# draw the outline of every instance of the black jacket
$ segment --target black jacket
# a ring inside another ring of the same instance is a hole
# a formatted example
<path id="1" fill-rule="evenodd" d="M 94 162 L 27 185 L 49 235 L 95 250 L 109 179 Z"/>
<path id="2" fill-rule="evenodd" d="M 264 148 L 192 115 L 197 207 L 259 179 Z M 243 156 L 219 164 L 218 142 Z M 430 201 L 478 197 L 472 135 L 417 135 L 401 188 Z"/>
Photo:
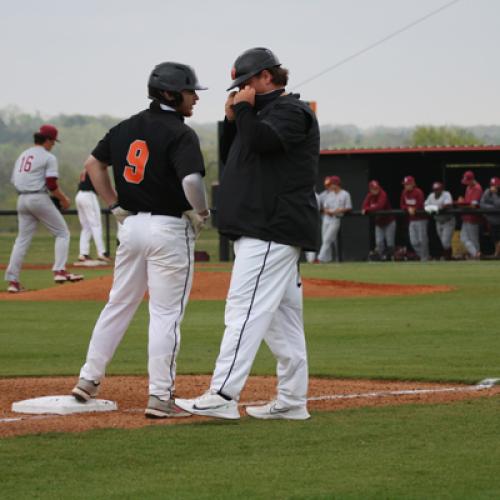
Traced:
<path id="1" fill-rule="evenodd" d="M 305 250 L 317 250 L 320 219 L 314 189 L 316 183 L 319 154 L 319 127 L 315 116 L 307 104 L 299 99 L 298 95 L 289 94 L 275 99 L 258 112 L 249 103 L 240 103 L 233 107 L 236 117 L 235 122 L 225 122 L 221 146 L 222 159 L 225 165 L 217 200 L 219 232 L 233 239 L 245 236 L 300 247 Z"/>

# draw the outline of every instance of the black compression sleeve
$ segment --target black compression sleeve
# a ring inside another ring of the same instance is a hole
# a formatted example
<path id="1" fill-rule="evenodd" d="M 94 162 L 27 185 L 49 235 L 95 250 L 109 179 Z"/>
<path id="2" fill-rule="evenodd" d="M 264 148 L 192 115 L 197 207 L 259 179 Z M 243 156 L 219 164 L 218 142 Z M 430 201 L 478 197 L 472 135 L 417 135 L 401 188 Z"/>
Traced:
<path id="1" fill-rule="evenodd" d="M 233 106 L 236 118 L 236 125 L 241 138 L 242 143 L 246 145 L 250 150 L 261 153 L 280 150 L 283 147 L 280 139 L 276 132 L 268 125 L 259 120 L 253 108 L 249 103 L 242 102 Z"/>

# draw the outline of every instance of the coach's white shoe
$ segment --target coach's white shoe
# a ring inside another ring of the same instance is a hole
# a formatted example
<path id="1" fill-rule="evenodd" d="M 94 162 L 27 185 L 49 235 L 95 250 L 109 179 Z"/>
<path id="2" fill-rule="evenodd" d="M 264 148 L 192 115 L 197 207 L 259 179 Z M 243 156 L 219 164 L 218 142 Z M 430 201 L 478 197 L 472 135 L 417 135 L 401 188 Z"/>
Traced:
<path id="1" fill-rule="evenodd" d="M 248 415 L 254 418 L 261 419 L 277 419 L 300 420 L 306 420 L 310 418 L 310 415 L 305 406 L 288 407 L 276 400 L 275 400 L 261 406 L 248 406 L 245 408 Z"/>
<path id="2" fill-rule="evenodd" d="M 228 400 L 221 396 L 217 391 L 210 390 L 201 396 L 195 399 L 175 399 L 176 406 L 192 414 L 196 415 L 220 418 L 225 419 L 240 419 L 237 402 L 234 400 Z"/>

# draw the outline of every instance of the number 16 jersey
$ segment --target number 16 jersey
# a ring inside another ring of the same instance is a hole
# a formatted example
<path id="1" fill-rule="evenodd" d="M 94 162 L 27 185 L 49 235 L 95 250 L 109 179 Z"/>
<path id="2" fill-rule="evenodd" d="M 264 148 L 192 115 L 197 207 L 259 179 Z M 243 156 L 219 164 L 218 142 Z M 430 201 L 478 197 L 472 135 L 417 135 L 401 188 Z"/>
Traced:
<path id="1" fill-rule="evenodd" d="M 175 111 L 163 110 L 158 103 L 153 102 L 150 107 L 113 127 L 98 144 L 92 153 L 97 160 L 108 165 L 112 165 L 119 204 L 122 208 L 134 212 L 152 212 L 158 215 L 168 215 L 180 217 L 184 211 L 192 208 L 185 197 L 181 182 L 184 177 L 193 173 L 205 174 L 204 163 L 197 135 L 184 121 L 183 117 Z"/>
<path id="2" fill-rule="evenodd" d="M 55 156 L 40 145 L 35 145 L 21 153 L 14 166 L 11 177 L 11 181 L 18 192 L 40 192 L 46 189 L 46 177 L 58 177 L 58 164 Z"/>

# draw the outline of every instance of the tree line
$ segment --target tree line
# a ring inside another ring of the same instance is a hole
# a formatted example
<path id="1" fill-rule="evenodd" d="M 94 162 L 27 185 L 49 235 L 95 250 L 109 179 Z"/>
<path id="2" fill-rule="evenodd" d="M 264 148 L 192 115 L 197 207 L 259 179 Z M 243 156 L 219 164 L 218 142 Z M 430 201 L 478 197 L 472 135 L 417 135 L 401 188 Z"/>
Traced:
<path id="1" fill-rule="evenodd" d="M 100 138 L 114 125 L 122 119 L 105 115 L 98 116 L 82 115 L 57 115 L 47 120 L 39 114 L 28 114 L 14 107 L 0 109 L 0 209 L 11 209 L 15 207 L 16 194 L 10 183 L 10 177 L 14 162 L 23 149 L 32 144 L 33 134 L 41 124 L 47 121 L 59 128 L 61 143 L 53 150 L 59 160 L 60 172 L 60 182 L 64 190 L 72 196 L 76 194 L 78 179 L 83 163 Z M 440 127 L 422 126 L 404 128 L 392 127 L 376 127 L 364 129 L 351 125 L 328 125 L 321 128 L 321 145 L 323 149 L 339 148 L 459 145 L 500 144 L 500 126 L 483 126 L 464 128 L 453 126 Z M 217 123 L 202 124 L 190 123 L 199 136 L 207 170 L 206 181 L 208 192 L 218 176 Z"/>

